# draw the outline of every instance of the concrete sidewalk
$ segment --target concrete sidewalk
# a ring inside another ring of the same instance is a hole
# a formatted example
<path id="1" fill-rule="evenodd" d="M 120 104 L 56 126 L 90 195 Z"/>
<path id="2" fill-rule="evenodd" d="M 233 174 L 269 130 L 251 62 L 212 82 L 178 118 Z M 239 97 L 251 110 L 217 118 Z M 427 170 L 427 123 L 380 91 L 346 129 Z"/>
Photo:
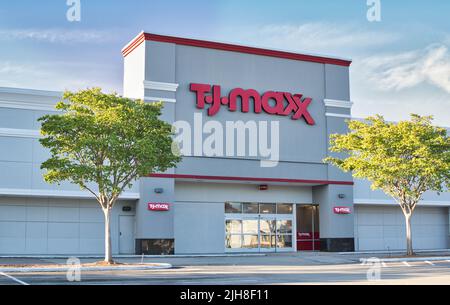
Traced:
<path id="1" fill-rule="evenodd" d="M 175 255 L 115 255 L 113 259 L 130 259 L 153 258 L 184 258 L 207 257 L 245 257 L 266 256 L 266 253 L 238 253 L 234 254 L 197 254 Z M 75 255 L 71 256 L 65 255 L 0 255 L 0 259 L 62 259 L 66 259 L 70 257 L 76 257 L 82 259 L 99 259 L 101 260 L 105 257 L 102 255 Z"/>
<path id="2" fill-rule="evenodd" d="M 338 253 L 312 252 L 300 252 L 296 253 L 258 254 L 230 255 L 201 255 L 197 256 L 193 255 L 179 256 L 119 256 L 113 257 L 117 262 L 130 265 L 139 266 L 143 264 L 168 264 L 175 267 L 183 268 L 187 266 L 308 266 L 358 264 L 363 260 L 371 258 L 377 258 L 383 261 L 388 262 L 419 261 L 429 261 L 450 260 L 450 253 L 446 252 L 424 252 L 413 258 L 403 257 L 399 255 L 388 254 L 376 252 L 371 253 L 367 252 L 363 254 L 359 253 L 344 254 Z M 61 256 L 48 256 L 46 257 L 0 257 L 0 266 L 10 267 L 15 266 L 26 268 L 30 265 L 34 267 L 53 265 L 60 265 L 66 269 L 67 257 Z M 82 264 L 87 264 L 102 261 L 102 257 L 78 257 Z"/>
<path id="3" fill-rule="evenodd" d="M 154 263 L 166 263 L 177 267 L 192 266 L 254 266 L 258 265 L 275 266 L 285 266 L 296 265 L 300 266 L 321 265 L 348 264 L 359 263 L 359 257 L 352 257 L 339 255 L 335 253 L 307 252 L 299 253 L 258 254 L 224 255 L 201 255 L 197 256 L 193 255 L 185 256 L 117 256 L 113 258 L 119 263 L 131 264 Z M 68 257 L 64 256 L 38 256 L 34 257 L 0 257 L 0 265 L 15 265 L 19 266 L 30 265 L 47 265 L 52 264 L 61 265 L 65 265 Z M 82 264 L 97 262 L 103 259 L 100 257 L 78 257 Z"/>
<path id="4" fill-rule="evenodd" d="M 58 266 L 54 265 L 42 265 L 42 267 L 37 266 L 29 267 L 19 265 L 16 267 L 11 266 L 9 267 L 2 267 L 0 264 L 0 274 L 9 273 L 30 273 L 53 272 L 65 272 L 71 269 L 76 268 L 80 271 L 84 272 L 87 271 L 134 271 L 155 270 L 168 269 L 172 268 L 172 265 L 165 263 L 156 263 L 154 264 L 139 264 L 127 265 L 105 266 L 90 266 L 64 265 L 62 264 Z"/>

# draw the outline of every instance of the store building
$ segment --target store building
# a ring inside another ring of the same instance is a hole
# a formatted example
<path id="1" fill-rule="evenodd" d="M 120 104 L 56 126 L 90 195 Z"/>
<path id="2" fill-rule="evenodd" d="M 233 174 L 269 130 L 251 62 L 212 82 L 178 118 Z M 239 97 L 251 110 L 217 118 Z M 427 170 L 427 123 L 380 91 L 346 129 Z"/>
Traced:
<path id="1" fill-rule="evenodd" d="M 150 102 L 161 101 L 165 104 L 163 119 L 177 126 L 177 139 L 182 141 L 183 160 L 176 169 L 142 178 L 123 194 L 114 210 L 112 229 L 114 254 L 159 254 L 164 253 L 187 254 L 254 252 L 393 250 L 404 249 L 404 222 L 400 209 L 383 192 L 371 191 L 368 181 L 353 181 L 352 176 L 322 162 L 327 155 L 329 134 L 346 132 L 345 120 L 351 117 L 349 74 L 350 60 L 343 59 L 141 33 L 122 50 L 124 57 L 124 95 Z M 101 254 L 103 250 L 103 215 L 93 199 L 73 185 L 51 186 L 43 181 L 40 165 L 49 155 L 38 143 L 39 129 L 37 118 L 52 111 L 62 93 L 37 90 L 0 88 L 0 255 L 29 254 Z M 449 220 L 450 192 L 439 195 L 427 194 L 413 220 L 415 248 L 420 249 L 449 249 Z"/>

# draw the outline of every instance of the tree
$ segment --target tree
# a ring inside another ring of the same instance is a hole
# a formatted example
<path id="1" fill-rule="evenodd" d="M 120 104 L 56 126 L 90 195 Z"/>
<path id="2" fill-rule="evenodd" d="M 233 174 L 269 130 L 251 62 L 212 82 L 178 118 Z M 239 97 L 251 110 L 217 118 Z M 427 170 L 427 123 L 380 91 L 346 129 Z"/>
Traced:
<path id="1" fill-rule="evenodd" d="M 55 106 L 62 113 L 42 116 L 39 120 L 42 124 L 41 131 L 43 138 L 39 141 L 44 147 L 50 149 L 51 157 L 40 166 L 46 170 L 44 180 L 49 183 L 59 183 L 66 181 L 79 185 L 81 189 L 89 191 L 97 200 L 103 211 L 105 219 L 105 263 L 113 263 L 111 248 L 110 223 L 111 210 L 122 192 L 129 187 L 139 178 L 155 172 L 163 172 L 170 168 L 175 167 L 180 160 L 178 155 L 173 153 L 172 146 L 172 129 L 171 125 L 159 119 L 162 108 L 162 103 L 147 103 L 121 97 L 116 94 L 103 94 L 99 88 L 94 88 L 73 93 L 65 92 L 62 100 Z"/>
<path id="2" fill-rule="evenodd" d="M 411 223 L 411 218 L 416 207 L 426 191 L 432 191 L 441 192 L 450 185 L 450 139 L 445 129 L 432 126 L 433 117 L 423 117 L 413 114 L 410 121 L 404 121 L 397 123 L 386 122 L 382 116 L 369 117 L 364 121 L 352 121 L 348 123 L 349 133 L 332 135 L 330 141 L 330 151 L 338 153 L 343 153 L 342 158 L 330 157 L 324 160 L 345 171 L 352 171 L 356 178 L 368 179 L 372 184 L 372 190 L 380 189 L 395 199 L 400 206 L 405 217 L 406 225 L 407 255 L 414 255 L 412 242 Z"/>

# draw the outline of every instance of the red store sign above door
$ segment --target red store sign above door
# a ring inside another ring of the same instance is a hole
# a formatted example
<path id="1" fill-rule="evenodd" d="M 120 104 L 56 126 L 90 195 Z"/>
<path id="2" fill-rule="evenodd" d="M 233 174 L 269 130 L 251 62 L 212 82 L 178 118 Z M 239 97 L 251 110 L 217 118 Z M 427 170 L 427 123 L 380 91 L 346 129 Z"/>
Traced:
<path id="1" fill-rule="evenodd" d="M 349 207 L 334 207 L 333 210 L 335 214 L 342 214 L 346 215 L 347 214 L 351 214 L 352 212 L 351 208 Z"/>
<path id="2" fill-rule="evenodd" d="M 213 116 L 218 113 L 222 105 L 228 106 L 229 111 L 233 112 L 237 111 L 237 99 L 241 98 L 241 112 L 248 113 L 250 109 L 250 100 L 253 99 L 253 112 L 258 113 L 265 112 L 272 115 L 287 116 L 291 116 L 291 120 L 298 120 L 302 118 L 310 125 L 315 125 L 315 122 L 308 110 L 308 106 L 312 103 L 312 98 L 305 97 L 301 94 L 294 94 L 286 92 L 281 92 L 269 91 L 261 95 L 255 90 L 251 89 L 245 90 L 239 87 L 230 91 L 229 96 L 221 97 L 221 86 L 213 85 L 191 83 L 190 90 L 196 93 L 197 98 L 196 105 L 198 109 L 204 109 L 206 104 L 210 105 L 208 109 L 208 116 Z"/>
<path id="3" fill-rule="evenodd" d="M 148 203 L 148 210 L 153 211 L 169 211 L 170 209 L 170 204 L 166 203 Z"/>

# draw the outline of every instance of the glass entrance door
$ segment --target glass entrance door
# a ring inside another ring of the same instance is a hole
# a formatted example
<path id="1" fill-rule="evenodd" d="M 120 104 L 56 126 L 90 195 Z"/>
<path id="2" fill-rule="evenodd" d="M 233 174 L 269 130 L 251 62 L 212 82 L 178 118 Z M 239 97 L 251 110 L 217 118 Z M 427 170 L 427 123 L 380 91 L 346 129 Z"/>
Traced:
<path id="1" fill-rule="evenodd" d="M 272 216 L 261 215 L 259 222 L 260 244 L 260 252 L 276 252 L 276 218 Z"/>
<path id="2" fill-rule="evenodd" d="M 289 252 L 294 251 L 294 234 L 293 236 L 294 230 L 294 222 L 292 217 L 285 217 L 281 216 L 277 218 L 277 233 L 276 246 L 278 252 Z"/>
<path id="3" fill-rule="evenodd" d="M 297 205 L 297 251 L 320 251 L 320 241 L 319 218 L 319 207 L 314 205 Z"/>
<path id="4" fill-rule="evenodd" d="M 249 252 L 259 252 L 259 216 L 246 216 L 242 218 L 242 248 Z"/>
<path id="5" fill-rule="evenodd" d="M 293 236 L 294 212 L 293 214 L 294 204 L 242 203 L 227 203 L 225 208 L 226 212 L 225 217 L 225 252 L 281 252 L 294 251 Z"/>

